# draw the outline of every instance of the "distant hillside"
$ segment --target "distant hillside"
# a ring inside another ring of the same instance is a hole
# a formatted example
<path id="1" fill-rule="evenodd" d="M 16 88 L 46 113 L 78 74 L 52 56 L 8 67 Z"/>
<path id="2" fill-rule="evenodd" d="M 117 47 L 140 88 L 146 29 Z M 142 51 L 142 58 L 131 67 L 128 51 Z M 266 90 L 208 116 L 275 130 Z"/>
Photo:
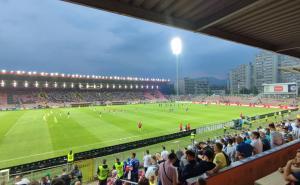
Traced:
<path id="1" fill-rule="evenodd" d="M 202 77 L 198 79 L 207 79 L 209 83 L 210 86 L 219 86 L 226 87 L 227 81 L 226 79 L 218 79 L 214 77 Z"/>

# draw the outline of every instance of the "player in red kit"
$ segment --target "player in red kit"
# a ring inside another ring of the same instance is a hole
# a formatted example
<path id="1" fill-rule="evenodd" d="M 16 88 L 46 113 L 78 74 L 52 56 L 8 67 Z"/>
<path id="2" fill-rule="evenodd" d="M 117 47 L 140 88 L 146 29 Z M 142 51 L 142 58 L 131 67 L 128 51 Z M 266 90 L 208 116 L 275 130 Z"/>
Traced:
<path id="1" fill-rule="evenodd" d="M 180 130 L 181 132 L 183 129 L 183 124 L 181 122 L 179 126 Z"/>
<path id="2" fill-rule="evenodd" d="M 190 130 L 190 123 L 188 123 L 187 126 L 187 130 Z"/>
<path id="3" fill-rule="evenodd" d="M 141 133 L 142 129 L 142 122 L 140 120 L 138 123 L 138 129 Z"/>

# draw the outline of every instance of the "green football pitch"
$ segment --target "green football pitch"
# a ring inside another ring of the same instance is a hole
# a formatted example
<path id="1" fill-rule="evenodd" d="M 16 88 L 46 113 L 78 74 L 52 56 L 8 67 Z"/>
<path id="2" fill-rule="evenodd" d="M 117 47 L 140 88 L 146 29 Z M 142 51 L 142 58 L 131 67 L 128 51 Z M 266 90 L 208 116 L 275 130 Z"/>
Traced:
<path id="1" fill-rule="evenodd" d="M 75 153 L 83 151 L 127 142 L 177 132 L 179 129 L 179 123 L 182 122 L 183 124 L 190 123 L 192 128 L 198 127 L 214 123 L 219 123 L 238 118 L 241 112 L 245 115 L 252 116 L 277 111 L 276 109 L 257 108 L 213 105 L 208 106 L 195 104 L 172 104 L 171 109 L 169 104 L 164 104 L 160 106 L 157 104 L 138 104 L 134 105 L 104 106 L 93 107 L 45 109 L 33 110 L 7 111 L 0 112 L 0 168 L 41 160 L 66 154 L 71 148 Z M 138 131 L 137 124 L 140 120 L 143 125 L 142 130 Z"/>

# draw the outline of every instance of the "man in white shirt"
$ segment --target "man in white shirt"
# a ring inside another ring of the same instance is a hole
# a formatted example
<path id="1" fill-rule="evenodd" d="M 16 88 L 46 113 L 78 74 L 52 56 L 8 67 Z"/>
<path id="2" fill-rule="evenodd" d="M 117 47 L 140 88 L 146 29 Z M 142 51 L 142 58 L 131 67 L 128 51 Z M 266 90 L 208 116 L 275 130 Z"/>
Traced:
<path id="1" fill-rule="evenodd" d="M 161 156 L 165 161 L 169 158 L 168 157 L 169 152 L 166 150 L 165 146 L 161 147 L 163 148 L 163 151 L 161 152 Z"/>
<path id="2" fill-rule="evenodd" d="M 146 150 L 146 153 L 143 158 L 144 166 L 145 174 L 147 170 L 147 169 L 151 164 L 151 155 L 149 154 L 149 150 Z"/>

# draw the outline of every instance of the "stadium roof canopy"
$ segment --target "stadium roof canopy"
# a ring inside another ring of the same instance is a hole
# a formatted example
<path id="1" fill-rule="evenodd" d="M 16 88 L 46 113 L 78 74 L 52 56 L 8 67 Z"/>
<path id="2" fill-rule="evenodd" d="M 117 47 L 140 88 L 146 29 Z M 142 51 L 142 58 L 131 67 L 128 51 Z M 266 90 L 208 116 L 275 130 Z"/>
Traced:
<path id="1" fill-rule="evenodd" d="M 154 22 L 176 27 L 221 38 L 280 53 L 300 58 L 300 0 L 63 0 L 95 8 Z"/>
<path id="2" fill-rule="evenodd" d="M 287 72 L 296 73 L 300 74 L 300 65 L 296 65 L 296 66 L 280 67 L 279 69 L 284 72 Z"/>

